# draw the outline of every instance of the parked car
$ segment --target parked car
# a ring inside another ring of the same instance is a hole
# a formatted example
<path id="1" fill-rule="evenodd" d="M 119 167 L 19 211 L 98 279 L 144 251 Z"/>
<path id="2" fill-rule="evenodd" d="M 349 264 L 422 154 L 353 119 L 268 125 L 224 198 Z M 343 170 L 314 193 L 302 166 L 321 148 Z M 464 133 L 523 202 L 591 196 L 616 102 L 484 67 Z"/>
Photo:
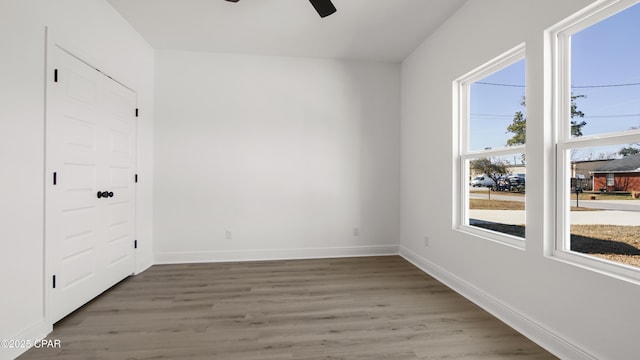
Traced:
<path id="1" fill-rule="evenodd" d="M 495 181 L 485 174 L 483 174 L 475 177 L 471 180 L 470 185 L 473 187 L 494 187 L 495 185 Z"/>
<path id="2" fill-rule="evenodd" d="M 506 176 L 501 176 L 497 181 L 496 187 L 492 188 L 496 191 L 510 191 L 511 187 L 511 185 L 508 177 Z"/>
<path id="3" fill-rule="evenodd" d="M 513 191 L 524 192 L 525 188 L 525 174 L 513 174 L 508 176 L 509 190 L 509 191 Z"/>
<path id="4" fill-rule="evenodd" d="M 513 174 L 508 176 L 509 182 L 512 186 L 524 185 L 525 183 L 525 174 Z"/>

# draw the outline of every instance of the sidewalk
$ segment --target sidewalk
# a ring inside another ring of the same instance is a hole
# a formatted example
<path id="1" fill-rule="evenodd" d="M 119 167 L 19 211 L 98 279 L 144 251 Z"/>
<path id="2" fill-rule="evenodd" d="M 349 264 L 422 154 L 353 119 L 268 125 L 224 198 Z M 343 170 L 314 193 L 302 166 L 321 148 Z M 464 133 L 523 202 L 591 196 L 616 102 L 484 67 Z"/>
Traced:
<path id="1" fill-rule="evenodd" d="M 577 211 L 571 212 L 571 224 L 601 224 L 610 225 L 633 226 L 640 226 L 640 213 L 635 212 L 612 210 L 603 210 L 601 211 Z M 505 224 L 520 225 L 525 224 L 525 210 L 469 210 L 469 218 L 474 219 Z"/>

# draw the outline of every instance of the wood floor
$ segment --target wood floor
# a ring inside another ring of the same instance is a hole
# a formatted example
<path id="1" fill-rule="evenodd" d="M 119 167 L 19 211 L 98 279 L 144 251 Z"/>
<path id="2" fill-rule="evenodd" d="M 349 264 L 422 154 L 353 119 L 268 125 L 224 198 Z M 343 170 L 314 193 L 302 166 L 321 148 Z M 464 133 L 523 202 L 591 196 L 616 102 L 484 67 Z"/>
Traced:
<path id="1" fill-rule="evenodd" d="M 138 276 L 127 279 L 55 325 L 48 339 L 60 339 L 62 347 L 58 349 L 31 349 L 19 359 L 239 359 L 243 360 L 330 359 L 388 359 L 392 360 L 433 359 L 555 359 L 550 354 L 487 313 L 397 256 L 378 257 L 259 262 L 169 265 L 154 266 Z"/>

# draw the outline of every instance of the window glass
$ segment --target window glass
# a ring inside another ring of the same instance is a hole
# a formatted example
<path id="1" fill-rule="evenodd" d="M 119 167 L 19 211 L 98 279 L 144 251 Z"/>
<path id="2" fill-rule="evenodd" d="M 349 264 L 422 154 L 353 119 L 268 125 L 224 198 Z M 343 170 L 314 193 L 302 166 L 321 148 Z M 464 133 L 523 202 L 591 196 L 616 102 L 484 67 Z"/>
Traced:
<path id="1" fill-rule="evenodd" d="M 605 186 L 608 187 L 614 187 L 615 189 L 615 178 L 613 173 L 607 173 L 606 176 L 606 182 Z M 606 188 L 604 188 L 605 190 L 603 191 L 606 191 Z"/>
<path id="2" fill-rule="evenodd" d="M 525 101 L 525 60 L 523 59 L 508 66 L 493 74 L 471 84 L 470 89 L 470 113 L 469 120 L 470 136 L 469 150 L 477 150 L 492 149 L 524 144 L 525 140 L 524 124 L 526 120 Z"/>
<path id="3" fill-rule="evenodd" d="M 573 95 L 572 127 L 571 137 L 594 135 L 624 131 L 640 127 L 640 65 L 640 46 L 638 42 L 640 38 L 640 4 L 636 4 L 583 30 L 571 35 L 571 91 Z"/>
<path id="4" fill-rule="evenodd" d="M 467 164 L 470 176 L 467 213 L 468 217 L 468 225 L 477 228 L 489 230 L 507 235 L 524 238 L 525 234 L 525 197 L 526 179 L 525 166 L 522 160 L 524 154 L 516 154 L 512 155 L 476 158 L 469 160 Z"/>
<path id="5" fill-rule="evenodd" d="M 586 159 L 580 154 L 607 153 L 611 147 L 591 147 L 571 149 L 571 168 L 570 191 L 567 195 L 567 204 L 569 208 L 569 241 L 566 249 L 586 255 L 633 266 L 640 266 L 640 198 L 640 154 L 610 158 L 605 156 L 599 159 Z"/>

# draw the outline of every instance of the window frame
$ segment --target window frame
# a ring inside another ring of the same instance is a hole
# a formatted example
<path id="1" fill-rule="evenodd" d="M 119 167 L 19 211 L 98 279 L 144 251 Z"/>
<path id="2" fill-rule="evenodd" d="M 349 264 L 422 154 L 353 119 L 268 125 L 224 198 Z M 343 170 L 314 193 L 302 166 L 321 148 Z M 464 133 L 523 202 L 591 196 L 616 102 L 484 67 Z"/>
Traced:
<path id="1" fill-rule="evenodd" d="M 457 179 L 453 193 L 454 212 L 453 217 L 454 221 L 453 226 L 454 230 L 460 231 L 481 238 L 523 250 L 525 249 L 525 238 L 520 237 L 469 225 L 469 192 L 470 188 L 468 179 L 470 179 L 469 162 L 475 159 L 508 155 L 526 155 L 526 144 L 492 149 L 476 150 L 470 150 L 470 93 L 472 84 L 487 77 L 522 60 L 526 60 L 526 45 L 522 43 L 518 45 L 457 79 L 453 82 L 454 124 L 454 143 L 458 146 L 454 146 L 454 157 L 456 165 L 454 167 L 454 179 Z M 525 219 L 526 217 L 526 204 L 525 206 Z M 527 90 L 525 86 L 525 95 Z"/>
<path id="2" fill-rule="evenodd" d="M 606 185 L 607 187 L 611 186 L 615 186 L 615 174 L 613 173 L 606 173 Z"/>
<path id="3" fill-rule="evenodd" d="M 555 145 L 555 183 L 554 196 L 556 200 L 555 209 L 555 235 L 550 244 L 551 250 L 548 256 L 570 264 L 618 278 L 636 283 L 640 282 L 640 268 L 573 251 L 570 250 L 570 201 L 571 189 L 567 185 L 571 175 L 571 150 L 576 149 L 628 144 L 640 141 L 640 129 L 571 137 L 570 123 L 571 115 L 571 36 L 612 16 L 640 2 L 640 0 L 605 0 L 594 3 L 547 31 L 550 46 L 552 79 L 551 84 L 552 103 L 553 141 Z"/>

